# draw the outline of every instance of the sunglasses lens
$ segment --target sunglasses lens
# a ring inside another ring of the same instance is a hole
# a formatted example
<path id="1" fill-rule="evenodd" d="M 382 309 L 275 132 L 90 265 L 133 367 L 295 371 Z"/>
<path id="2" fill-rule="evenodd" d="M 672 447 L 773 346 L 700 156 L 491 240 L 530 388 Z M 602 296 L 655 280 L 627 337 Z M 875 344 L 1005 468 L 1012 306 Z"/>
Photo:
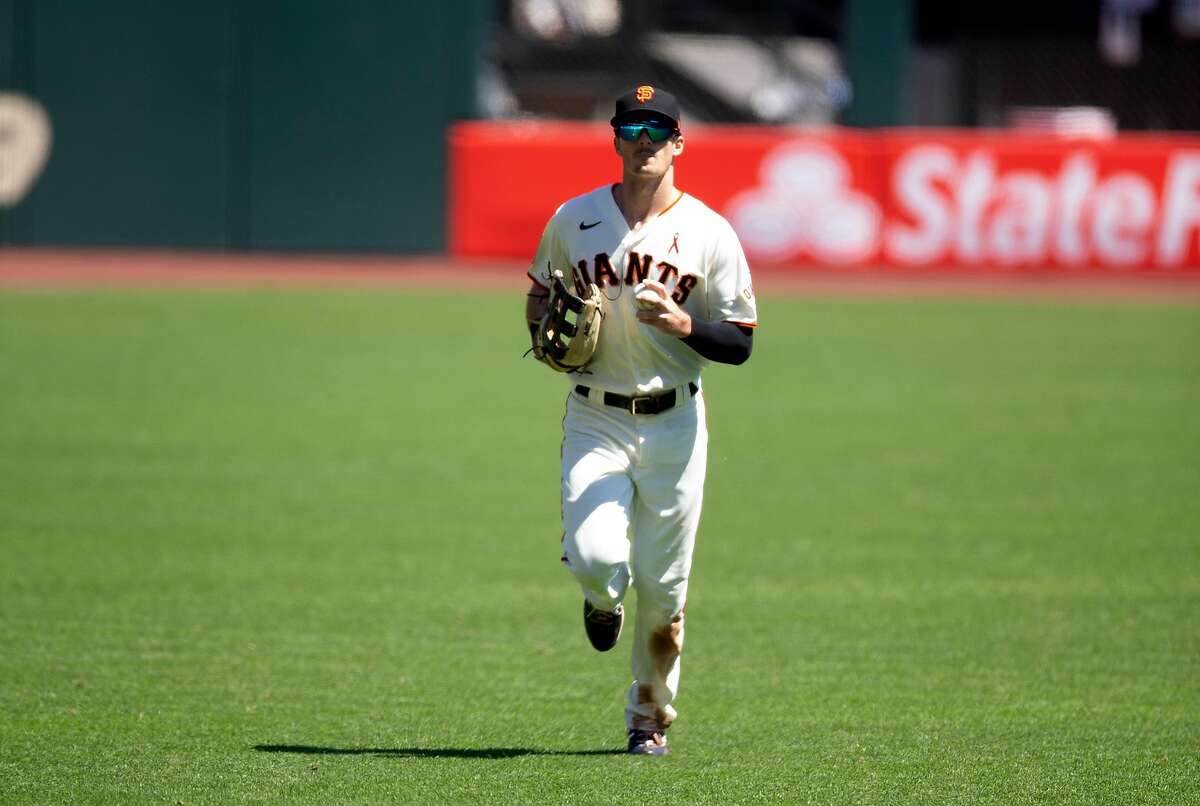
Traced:
<path id="1" fill-rule="evenodd" d="M 618 136 L 622 139 L 631 142 L 636 142 L 644 130 L 652 142 L 661 142 L 669 138 L 673 132 L 673 128 L 643 123 L 634 123 L 630 124 L 622 124 L 616 127 Z"/>
<path id="2" fill-rule="evenodd" d="M 643 127 L 638 124 L 623 124 L 617 127 L 618 136 L 622 139 L 631 142 L 636 142 Z"/>

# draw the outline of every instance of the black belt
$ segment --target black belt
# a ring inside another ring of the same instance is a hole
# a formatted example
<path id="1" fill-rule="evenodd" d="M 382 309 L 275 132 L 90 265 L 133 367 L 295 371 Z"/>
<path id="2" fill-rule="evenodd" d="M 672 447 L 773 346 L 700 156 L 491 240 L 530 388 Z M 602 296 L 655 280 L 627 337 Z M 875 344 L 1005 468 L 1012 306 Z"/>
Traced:
<path id="1" fill-rule="evenodd" d="M 606 405 L 621 408 L 633 414 L 656 414 L 670 409 L 676 405 L 676 390 L 673 389 L 662 394 L 629 397 L 609 392 L 604 393 L 603 401 Z M 590 388 L 583 385 L 576 385 L 575 391 L 585 397 L 590 397 Z M 693 382 L 689 382 L 688 387 L 693 397 L 698 393 L 698 386 Z"/>

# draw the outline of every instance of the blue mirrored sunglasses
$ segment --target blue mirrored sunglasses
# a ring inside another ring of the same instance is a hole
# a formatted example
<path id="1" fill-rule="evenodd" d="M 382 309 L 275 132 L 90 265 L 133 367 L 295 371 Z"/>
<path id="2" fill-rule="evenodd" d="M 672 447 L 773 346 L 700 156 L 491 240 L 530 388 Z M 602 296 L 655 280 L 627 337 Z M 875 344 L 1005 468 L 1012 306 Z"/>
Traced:
<path id="1" fill-rule="evenodd" d="M 629 142 L 637 142 L 644 130 L 652 143 L 661 142 L 669 138 L 675 133 L 676 129 L 668 124 L 646 121 L 621 124 L 614 127 L 618 137 Z"/>

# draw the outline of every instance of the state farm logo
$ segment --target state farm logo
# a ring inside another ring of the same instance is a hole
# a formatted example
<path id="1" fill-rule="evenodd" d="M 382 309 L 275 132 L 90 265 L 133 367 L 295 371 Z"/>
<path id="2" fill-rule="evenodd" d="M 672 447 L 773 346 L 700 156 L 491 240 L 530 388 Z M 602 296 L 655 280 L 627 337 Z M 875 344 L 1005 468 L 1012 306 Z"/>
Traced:
<path id="1" fill-rule="evenodd" d="M 1200 226 L 1200 150 L 1181 150 L 1169 153 L 1164 170 L 1137 163 L 1139 170 L 1110 170 L 1102 177 L 1096 154 L 1081 149 L 1063 156 L 1056 170 L 998 169 L 994 152 L 980 148 L 960 154 L 942 145 L 928 143 L 903 151 L 891 170 L 891 188 L 898 215 L 887 227 L 884 255 L 895 262 L 915 265 L 950 261 L 967 265 L 1104 265 L 1118 268 L 1151 265 L 1174 268 L 1188 262 L 1192 242 Z"/>
<path id="2" fill-rule="evenodd" d="M 765 155 L 760 166 L 760 186 L 736 195 L 726 206 L 725 213 L 748 251 L 760 258 L 771 260 L 810 258 L 833 264 L 860 262 L 874 255 L 879 245 L 881 214 L 876 200 L 852 187 L 850 167 L 842 155 L 823 143 L 808 141 L 791 141 L 775 148 Z"/>
<path id="3" fill-rule="evenodd" d="M 1073 267 L 1148 268 L 1200 267 L 1200 147 L 1162 143 L 1150 148 L 1135 142 L 1099 149 L 1069 144 L 1025 144 L 1018 138 L 988 136 L 944 142 L 883 134 L 870 139 L 871 152 L 853 174 L 846 158 L 825 141 L 792 140 L 775 147 L 762 157 L 758 185 L 734 195 L 724 210 L 751 258 L 778 261 L 795 260 L 844 265 L 874 261 L 911 266 Z M 872 188 L 878 195 L 865 194 L 859 187 Z"/>

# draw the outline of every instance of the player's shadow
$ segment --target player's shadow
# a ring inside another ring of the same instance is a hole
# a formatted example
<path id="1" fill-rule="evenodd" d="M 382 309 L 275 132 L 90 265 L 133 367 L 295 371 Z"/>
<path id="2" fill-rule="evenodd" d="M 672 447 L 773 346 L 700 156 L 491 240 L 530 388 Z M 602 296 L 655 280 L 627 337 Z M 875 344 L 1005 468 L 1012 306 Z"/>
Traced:
<path id="1" fill-rule="evenodd" d="M 528 748 L 431 748 L 427 747 L 395 748 L 366 748 L 348 747 L 344 748 L 301 745 L 261 744 L 252 748 L 258 752 L 316 755 L 369 755 L 383 757 L 463 758 L 488 759 L 504 759 L 530 755 L 541 756 L 582 756 L 623 755 L 626 751 L 618 749 L 563 750 Z"/>

